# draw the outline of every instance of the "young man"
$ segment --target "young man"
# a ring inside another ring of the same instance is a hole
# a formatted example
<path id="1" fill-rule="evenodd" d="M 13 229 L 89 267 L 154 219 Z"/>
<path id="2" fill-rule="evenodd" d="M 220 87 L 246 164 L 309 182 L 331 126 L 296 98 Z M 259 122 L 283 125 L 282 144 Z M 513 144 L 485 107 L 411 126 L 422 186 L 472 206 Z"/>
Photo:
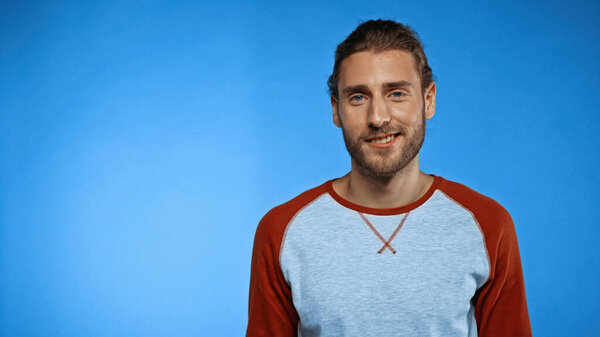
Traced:
<path id="1" fill-rule="evenodd" d="M 412 29 L 393 21 L 376 20 L 363 23 L 337 47 L 333 72 L 329 80 L 334 124 L 342 129 L 344 140 L 351 158 L 351 171 L 343 177 L 330 180 L 269 211 L 258 224 L 252 257 L 247 336 L 531 336 L 519 251 L 513 222 L 508 212 L 497 202 L 462 185 L 419 170 L 418 154 L 424 140 L 425 120 L 434 117 L 436 87 L 421 44 Z"/>

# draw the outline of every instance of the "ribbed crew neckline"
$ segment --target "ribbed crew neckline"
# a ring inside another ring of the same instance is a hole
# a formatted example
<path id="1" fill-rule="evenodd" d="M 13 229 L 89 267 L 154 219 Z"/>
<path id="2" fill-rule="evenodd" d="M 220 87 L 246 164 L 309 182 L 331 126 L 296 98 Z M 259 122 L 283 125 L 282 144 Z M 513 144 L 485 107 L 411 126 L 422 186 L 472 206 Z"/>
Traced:
<path id="1" fill-rule="evenodd" d="M 412 210 L 418 207 L 427 201 L 433 194 L 443 179 L 442 177 L 431 174 L 430 175 L 434 177 L 434 181 L 424 195 L 412 203 L 398 207 L 392 208 L 375 208 L 367 207 L 357 204 L 345 199 L 336 192 L 333 187 L 333 181 L 340 178 L 332 179 L 326 182 L 327 191 L 333 199 L 343 206 L 359 212 L 375 215 L 393 215 L 402 214 Z"/>

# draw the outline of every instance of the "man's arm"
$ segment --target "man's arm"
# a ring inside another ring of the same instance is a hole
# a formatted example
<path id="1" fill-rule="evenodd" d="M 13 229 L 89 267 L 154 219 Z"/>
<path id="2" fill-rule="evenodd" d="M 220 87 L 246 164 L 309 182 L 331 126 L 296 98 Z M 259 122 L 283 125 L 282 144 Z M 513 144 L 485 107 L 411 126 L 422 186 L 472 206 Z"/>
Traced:
<path id="1" fill-rule="evenodd" d="M 298 315 L 293 304 L 291 290 L 282 273 L 279 261 L 280 248 L 286 225 L 289 220 L 277 215 L 276 208 L 263 217 L 258 226 L 255 237 L 252 257 L 249 299 L 249 317 L 246 337 L 262 336 L 285 337 L 296 336 Z"/>
<path id="2" fill-rule="evenodd" d="M 527 306 L 521 262 L 517 239 L 512 219 L 507 211 L 500 212 L 500 223 L 495 226 L 495 230 L 491 230 L 484 233 L 490 261 L 490 276 L 487 281 L 478 291 L 475 312 L 479 337 L 497 337 L 504 336 L 509 337 L 532 336 Z"/>

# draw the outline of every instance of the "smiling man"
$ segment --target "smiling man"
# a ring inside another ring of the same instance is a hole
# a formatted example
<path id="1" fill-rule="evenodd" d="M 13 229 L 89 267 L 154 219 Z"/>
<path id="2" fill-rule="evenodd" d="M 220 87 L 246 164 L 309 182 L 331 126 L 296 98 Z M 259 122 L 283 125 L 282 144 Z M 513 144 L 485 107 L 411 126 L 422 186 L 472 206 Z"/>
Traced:
<path id="1" fill-rule="evenodd" d="M 436 86 L 420 41 L 410 28 L 396 22 L 379 20 L 362 23 L 336 49 L 334 69 L 329 81 L 334 124 L 341 129 L 351 160 L 351 171 L 342 177 L 329 180 L 270 210 L 258 224 L 252 258 L 247 336 L 531 336 L 519 251 L 513 222 L 508 212 L 497 202 L 463 185 L 419 170 L 419 152 L 424 140 L 426 120 L 431 119 L 435 111 Z"/>

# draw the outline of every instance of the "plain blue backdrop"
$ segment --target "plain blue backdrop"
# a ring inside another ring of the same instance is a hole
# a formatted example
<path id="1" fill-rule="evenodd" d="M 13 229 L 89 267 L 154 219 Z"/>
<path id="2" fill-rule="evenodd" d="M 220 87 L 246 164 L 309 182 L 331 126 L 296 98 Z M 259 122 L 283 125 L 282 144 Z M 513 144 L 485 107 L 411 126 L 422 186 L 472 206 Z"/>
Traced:
<path id="1" fill-rule="evenodd" d="M 361 21 L 374 18 L 391 18 L 410 25 L 419 33 L 435 75 L 438 90 L 436 115 L 428 122 L 425 143 L 420 156 L 423 171 L 459 181 L 499 201 L 513 216 L 520 245 L 532 326 L 535 336 L 600 336 L 600 314 L 598 240 L 600 57 L 600 6 L 597 1 L 374 1 L 296 2 L 46 1 L 42 2 L 2 1 L 0 7 L 0 336 L 241 336 L 245 333 L 252 240 L 259 220 L 269 209 L 326 180 L 344 175 L 351 166 L 340 131 L 333 124 L 325 83 L 333 65 L 333 50 Z"/>

